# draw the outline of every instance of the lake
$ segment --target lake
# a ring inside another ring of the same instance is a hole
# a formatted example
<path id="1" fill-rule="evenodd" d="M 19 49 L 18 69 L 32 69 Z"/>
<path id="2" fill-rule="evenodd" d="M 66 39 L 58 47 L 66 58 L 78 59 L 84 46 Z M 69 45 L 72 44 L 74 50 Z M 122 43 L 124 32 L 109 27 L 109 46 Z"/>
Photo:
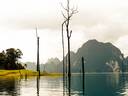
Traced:
<path id="1" fill-rule="evenodd" d="M 61 77 L 48 77 L 46 76 L 38 78 L 39 77 L 21 77 L 20 79 L 12 78 L 0 77 L 0 96 L 84 96 L 82 95 L 87 96 L 128 96 L 128 74 L 124 74 L 112 73 L 107 74 L 103 73 L 105 74 L 85 74 L 84 86 L 84 90 L 83 87 L 83 79 L 81 75 L 72 75 L 71 80 L 71 84 L 70 89 L 71 91 L 69 95 L 68 84 L 65 84 L 65 85 L 63 89 L 63 78 Z"/>

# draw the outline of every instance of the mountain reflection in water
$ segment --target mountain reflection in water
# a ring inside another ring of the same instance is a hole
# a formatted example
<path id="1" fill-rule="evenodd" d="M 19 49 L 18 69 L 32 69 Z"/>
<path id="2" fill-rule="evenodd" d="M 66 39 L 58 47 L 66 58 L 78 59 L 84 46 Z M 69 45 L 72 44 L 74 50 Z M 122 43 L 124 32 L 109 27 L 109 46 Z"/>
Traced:
<path id="1" fill-rule="evenodd" d="M 128 96 L 128 74 L 108 73 L 110 74 L 85 74 L 84 89 L 85 87 L 84 92 L 83 91 L 82 75 L 72 75 L 71 80 L 71 91 L 70 96 L 83 96 L 83 93 L 85 93 L 85 95 L 84 96 Z M 47 77 L 43 76 L 45 77 L 28 77 L 30 78 L 25 77 L 18 79 L 14 78 L 10 78 L 0 77 L 0 96 L 69 96 L 68 89 L 63 90 L 63 78 L 61 77 Z"/>

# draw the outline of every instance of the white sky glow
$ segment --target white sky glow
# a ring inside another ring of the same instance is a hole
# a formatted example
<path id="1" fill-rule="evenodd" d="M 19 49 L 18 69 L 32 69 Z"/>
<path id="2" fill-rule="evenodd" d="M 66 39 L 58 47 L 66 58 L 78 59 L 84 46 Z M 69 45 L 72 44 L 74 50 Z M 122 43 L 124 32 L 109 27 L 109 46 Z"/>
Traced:
<path id="1" fill-rule="evenodd" d="M 62 58 L 61 33 L 61 24 L 63 20 L 63 18 L 61 12 L 63 10 L 60 3 L 63 3 L 65 7 L 65 4 L 66 0 L 1 0 L 0 3 L 0 46 L 1 44 L 0 51 L 1 51 L 12 47 L 21 49 L 23 52 L 23 59 L 20 61 L 30 61 L 35 62 L 36 60 L 36 43 L 35 30 L 36 26 L 38 27 L 38 31 L 40 38 L 40 60 L 43 64 L 44 63 L 46 62 L 48 58 L 54 57 L 58 57 L 60 59 Z M 128 56 L 127 48 L 128 44 L 127 42 L 128 40 L 128 1 L 126 0 L 71 0 L 71 6 L 77 6 L 79 12 L 72 17 L 71 22 L 71 27 L 73 31 L 72 37 L 71 40 L 71 50 L 75 51 L 76 52 L 79 47 L 88 40 L 91 39 L 96 39 L 103 42 L 111 42 L 116 46 L 121 49 L 122 53 L 126 56 Z"/>

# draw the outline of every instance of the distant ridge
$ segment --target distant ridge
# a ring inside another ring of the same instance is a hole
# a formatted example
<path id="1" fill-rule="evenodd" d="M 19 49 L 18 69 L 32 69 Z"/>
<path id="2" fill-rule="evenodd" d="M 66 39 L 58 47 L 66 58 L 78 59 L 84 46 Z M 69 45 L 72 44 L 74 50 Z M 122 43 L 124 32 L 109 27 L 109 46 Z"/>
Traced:
<path id="1" fill-rule="evenodd" d="M 75 65 L 73 69 L 71 70 L 75 71 L 73 72 L 78 71 L 77 68 L 80 68 L 81 64 L 81 57 L 83 56 L 85 59 L 85 71 L 88 72 L 107 72 L 118 71 L 122 71 L 123 69 L 122 64 L 123 66 L 122 62 L 124 57 L 123 56 L 123 55 L 119 49 L 112 44 L 108 42 L 109 43 L 106 43 L 100 42 L 94 39 L 93 40 L 89 40 L 85 43 L 83 44 L 81 48 L 80 47 L 76 53 L 75 59 L 72 63 L 72 65 Z"/>
<path id="2" fill-rule="evenodd" d="M 81 68 L 81 57 L 83 56 L 85 59 L 85 71 L 88 72 L 113 72 L 117 71 L 115 72 L 123 71 L 123 59 L 124 59 L 123 55 L 120 50 L 111 43 L 106 43 L 100 42 L 95 39 L 91 40 L 89 40 L 80 47 L 76 53 L 75 53 L 71 56 L 72 72 L 80 72 Z"/>
<path id="3" fill-rule="evenodd" d="M 81 72 L 81 58 L 84 57 L 85 61 L 85 71 L 88 72 L 124 72 L 124 59 L 126 63 L 127 61 L 128 63 L 128 58 L 126 61 L 123 55 L 119 49 L 111 43 L 107 42 L 107 43 L 100 42 L 95 39 L 91 40 L 89 40 L 82 45 L 77 51 L 76 53 L 72 51 L 71 52 L 71 71 L 74 72 Z M 46 65 L 41 65 L 41 70 L 44 71 L 44 69 L 48 72 L 63 72 L 62 69 L 63 66 L 62 61 L 61 61 L 57 58 L 52 58 L 47 61 Z M 67 56 L 66 54 L 64 61 L 65 59 L 65 64 L 67 60 L 66 57 Z"/>

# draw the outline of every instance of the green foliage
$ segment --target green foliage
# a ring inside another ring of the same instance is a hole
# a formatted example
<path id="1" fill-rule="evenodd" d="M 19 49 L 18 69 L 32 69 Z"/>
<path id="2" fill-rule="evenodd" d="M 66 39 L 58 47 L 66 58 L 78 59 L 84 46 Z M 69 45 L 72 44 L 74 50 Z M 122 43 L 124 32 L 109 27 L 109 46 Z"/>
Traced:
<path id="1" fill-rule="evenodd" d="M 8 49 L 5 50 L 7 51 L 2 51 L 0 54 L 0 68 L 3 69 L 3 68 L 6 69 L 23 69 L 23 67 L 19 62 L 18 64 L 18 59 L 20 59 L 23 54 L 20 49 L 10 48 Z"/>
<path id="2" fill-rule="evenodd" d="M 4 51 L 3 50 L 0 54 L 0 68 L 3 68 L 5 63 L 6 63 L 6 55 Z"/>

